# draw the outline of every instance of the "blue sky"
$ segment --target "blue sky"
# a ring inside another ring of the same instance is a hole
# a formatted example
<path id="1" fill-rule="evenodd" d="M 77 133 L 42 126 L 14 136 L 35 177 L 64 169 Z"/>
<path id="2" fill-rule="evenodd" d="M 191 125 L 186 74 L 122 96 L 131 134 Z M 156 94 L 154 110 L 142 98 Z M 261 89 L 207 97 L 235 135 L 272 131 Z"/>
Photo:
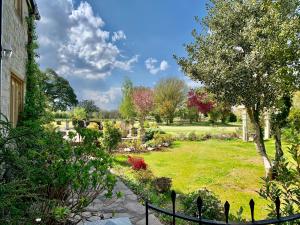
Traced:
<path id="1" fill-rule="evenodd" d="M 86 1 L 74 0 L 37 0 L 38 5 L 42 19 L 38 22 L 37 27 L 39 38 L 39 63 L 42 69 L 50 67 L 57 71 L 60 75 L 69 80 L 79 99 L 92 99 L 101 109 L 117 109 L 121 98 L 121 87 L 125 77 L 129 77 L 135 85 L 141 85 L 153 87 L 161 78 L 175 76 L 186 81 L 189 86 L 197 85 L 182 74 L 173 58 L 173 54 L 180 56 L 186 55 L 182 44 L 192 42 L 191 30 L 198 26 L 194 20 L 195 16 L 204 17 L 206 12 L 205 0 L 90 0 Z"/>

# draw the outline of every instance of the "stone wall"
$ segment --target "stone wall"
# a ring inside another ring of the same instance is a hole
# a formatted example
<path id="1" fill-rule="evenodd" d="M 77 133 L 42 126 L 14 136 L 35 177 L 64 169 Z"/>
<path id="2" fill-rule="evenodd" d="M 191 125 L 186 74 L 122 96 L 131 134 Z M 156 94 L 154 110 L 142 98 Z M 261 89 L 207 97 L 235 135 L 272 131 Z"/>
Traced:
<path id="1" fill-rule="evenodd" d="M 3 34 L 2 38 L 3 42 L 3 46 L 11 46 L 13 50 L 12 58 L 3 58 L 2 64 L 1 83 L 1 112 L 9 118 L 10 112 L 10 95 L 11 73 L 15 74 L 19 78 L 24 81 L 24 91 L 25 89 L 25 79 L 26 71 L 27 53 L 26 46 L 28 38 L 27 37 L 27 27 L 26 18 L 29 12 L 28 7 L 26 0 L 22 0 L 23 2 L 23 14 L 22 18 L 19 17 L 15 9 L 13 0 L 3 0 Z"/>

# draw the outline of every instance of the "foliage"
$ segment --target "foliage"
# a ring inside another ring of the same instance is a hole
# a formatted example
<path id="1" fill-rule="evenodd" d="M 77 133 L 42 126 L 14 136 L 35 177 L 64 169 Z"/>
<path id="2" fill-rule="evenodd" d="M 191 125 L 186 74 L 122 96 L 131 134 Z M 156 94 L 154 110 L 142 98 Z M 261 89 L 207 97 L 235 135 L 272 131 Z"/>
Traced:
<path id="1" fill-rule="evenodd" d="M 167 177 L 158 177 L 160 178 L 156 178 L 153 180 L 153 184 L 156 190 L 160 193 L 164 193 L 169 192 L 172 185 L 172 179 Z"/>
<path id="2" fill-rule="evenodd" d="M 139 119 L 141 129 L 140 130 L 140 134 L 142 141 L 144 138 L 144 122 L 147 115 L 153 110 L 154 104 L 153 92 L 151 89 L 144 87 L 135 87 L 133 91 L 133 103 L 135 107 L 136 112 Z"/>
<path id="3" fill-rule="evenodd" d="M 207 189 L 200 189 L 200 190 L 181 196 L 181 200 L 183 211 L 186 214 L 192 216 L 198 215 L 197 200 L 198 197 L 200 196 L 203 202 L 202 213 L 202 218 L 214 220 L 220 220 L 224 219 L 223 206 L 217 196 L 212 192 Z"/>
<path id="4" fill-rule="evenodd" d="M 137 157 L 128 156 L 128 162 L 132 167 L 135 170 L 145 170 L 147 169 L 147 165 L 144 160 L 143 158 Z"/>
<path id="5" fill-rule="evenodd" d="M 158 133 L 154 133 L 153 139 L 147 142 L 146 143 L 147 146 L 150 146 L 154 148 L 167 147 L 169 147 L 173 141 L 173 138 L 171 134 Z"/>
<path id="6" fill-rule="evenodd" d="M 228 116 L 228 122 L 237 122 L 237 117 L 234 113 L 230 112 Z"/>
<path id="7" fill-rule="evenodd" d="M 53 117 L 56 119 L 65 119 L 69 118 L 69 112 L 53 112 Z"/>
<path id="8" fill-rule="evenodd" d="M 47 130 L 41 127 L 22 128 L 12 129 L 7 121 L 1 121 L 1 129 L 0 144 L 1 148 L 0 155 L 1 162 L 4 162 L 4 174 L 0 177 L 1 189 L 0 200 L 1 223 L 8 224 L 33 224 L 36 218 L 41 218 L 42 224 L 66 224 L 70 219 L 71 215 L 80 215 L 84 208 L 94 200 L 102 191 L 107 190 L 108 195 L 111 195 L 115 180 L 114 176 L 109 173 L 112 161 L 109 155 L 102 149 L 97 147 L 96 142 L 98 135 L 97 133 L 85 129 L 79 130 L 80 134 L 84 140 L 81 144 L 74 146 L 62 138 L 60 134 L 52 130 Z M 76 134 L 70 133 L 70 138 Z"/>
<path id="9" fill-rule="evenodd" d="M 32 121 L 39 122 L 43 123 L 46 115 L 46 99 L 43 91 L 44 89 L 44 84 L 43 82 L 44 76 L 41 72 L 38 65 L 36 61 L 37 54 L 36 51 L 38 47 L 37 40 L 37 36 L 35 30 L 35 19 L 33 15 L 29 15 L 27 18 L 28 32 L 27 54 L 26 73 L 26 90 L 24 110 L 21 115 L 21 124 L 32 123 Z"/>
<path id="10" fill-rule="evenodd" d="M 77 120 L 81 120 L 86 119 L 87 115 L 87 113 L 83 107 L 75 107 L 73 110 L 72 115 L 73 119 Z"/>
<path id="11" fill-rule="evenodd" d="M 97 131 L 99 131 L 99 125 L 95 122 L 90 122 L 88 126 L 87 125 L 87 129 L 91 129 Z"/>
<path id="12" fill-rule="evenodd" d="M 165 132 L 158 128 L 150 128 L 146 130 L 145 135 L 145 142 L 146 142 L 153 139 L 155 134 L 157 133 L 161 134 L 165 134 Z"/>
<path id="13" fill-rule="evenodd" d="M 191 89 L 188 93 L 188 104 L 187 104 L 189 108 L 193 108 L 197 109 L 199 113 L 206 114 L 210 112 L 214 107 L 214 102 L 212 98 L 211 94 L 210 94 L 202 89 L 199 89 L 195 90 Z"/>
<path id="14" fill-rule="evenodd" d="M 133 98 L 133 85 L 131 81 L 132 80 L 126 79 L 123 84 L 122 90 L 123 96 L 121 104 L 119 110 L 123 118 L 127 119 L 131 119 L 135 117 L 136 113 L 134 109 Z"/>
<path id="15" fill-rule="evenodd" d="M 107 121 L 104 123 L 103 132 L 103 137 L 101 138 L 101 142 L 103 146 L 106 150 L 110 152 L 116 148 L 121 140 L 122 136 L 121 131 L 117 128 L 113 122 Z"/>
<path id="16" fill-rule="evenodd" d="M 94 112 L 98 112 L 100 110 L 98 106 L 96 106 L 94 101 L 92 100 L 82 100 L 84 101 L 80 101 L 78 104 L 78 107 L 84 108 L 88 116 L 91 117 L 92 113 Z"/>
<path id="17" fill-rule="evenodd" d="M 161 79 L 155 87 L 154 92 L 155 111 L 162 117 L 166 119 L 167 123 L 173 123 L 173 120 L 178 109 L 179 108 L 183 105 L 185 96 L 186 96 L 186 87 L 185 82 L 179 79 L 175 78 L 167 78 L 165 79 Z"/>
<path id="18" fill-rule="evenodd" d="M 261 115 L 264 110 L 275 106 L 277 99 L 286 91 L 292 91 L 299 87 L 299 60 L 300 56 L 299 45 L 300 20 L 299 9 L 299 0 L 283 1 L 241 1 L 237 0 L 229 1 L 215 0 L 208 7 L 208 15 L 202 22 L 202 32 L 193 31 L 194 42 L 185 46 L 189 57 L 177 58 L 178 63 L 186 74 L 193 79 L 200 81 L 218 100 L 231 106 L 244 105 L 255 128 L 255 143 L 261 155 L 264 159 L 266 172 L 270 172 L 271 163 L 267 156 L 260 123 Z"/>
<path id="19" fill-rule="evenodd" d="M 288 120 L 290 124 L 293 128 L 299 132 L 300 132 L 300 109 L 299 109 L 293 108 L 295 109 L 292 109 L 289 115 Z"/>
<path id="20" fill-rule="evenodd" d="M 292 157 L 292 162 L 290 162 L 283 157 L 282 157 L 278 163 L 277 170 L 277 175 L 276 180 L 271 180 L 267 178 L 264 178 L 264 186 L 260 191 L 260 195 L 264 198 L 272 201 L 274 203 L 269 206 L 269 216 L 272 217 L 276 216 L 276 212 L 274 202 L 278 196 L 280 197 L 281 203 L 281 215 L 286 216 L 294 214 L 299 210 L 300 200 L 300 188 L 299 190 L 300 182 L 300 136 L 298 131 L 293 128 L 286 130 L 286 138 L 290 144 L 289 151 Z M 297 222 L 293 223 L 297 225 Z"/>
<path id="21" fill-rule="evenodd" d="M 60 76 L 52 69 L 47 69 L 45 73 L 45 79 L 44 81 L 45 85 L 45 89 L 44 91 L 47 97 L 53 111 L 59 111 L 57 110 L 65 111 L 70 108 L 76 105 L 77 105 L 78 101 L 73 89 L 70 85 L 69 81 Z"/>
<path id="22" fill-rule="evenodd" d="M 133 91 L 133 102 L 139 117 L 144 117 L 149 113 L 152 111 L 154 105 L 153 92 L 151 89 L 144 87 L 135 87 Z"/>

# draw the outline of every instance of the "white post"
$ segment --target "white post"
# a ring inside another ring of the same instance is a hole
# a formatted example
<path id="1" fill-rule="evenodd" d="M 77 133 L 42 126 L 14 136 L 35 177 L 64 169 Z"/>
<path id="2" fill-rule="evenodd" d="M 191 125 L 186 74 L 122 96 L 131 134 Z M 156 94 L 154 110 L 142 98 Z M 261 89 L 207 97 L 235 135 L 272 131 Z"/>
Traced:
<path id="1" fill-rule="evenodd" d="M 243 137 L 243 141 L 247 142 L 248 140 L 249 142 L 248 127 L 248 118 L 247 111 L 244 109 L 242 113 L 242 121 Z"/>
<path id="2" fill-rule="evenodd" d="M 265 124 L 264 135 L 264 139 L 266 139 L 266 140 L 270 138 L 270 125 L 271 127 L 270 122 L 270 114 L 267 110 L 265 113 Z"/>

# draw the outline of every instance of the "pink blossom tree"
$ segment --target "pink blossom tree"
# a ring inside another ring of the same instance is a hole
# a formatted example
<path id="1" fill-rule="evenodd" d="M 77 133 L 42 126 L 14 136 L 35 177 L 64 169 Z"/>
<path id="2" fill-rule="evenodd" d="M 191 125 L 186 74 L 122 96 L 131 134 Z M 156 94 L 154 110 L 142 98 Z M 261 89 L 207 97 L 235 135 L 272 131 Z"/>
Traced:
<path id="1" fill-rule="evenodd" d="M 206 114 L 210 112 L 214 107 L 214 102 L 212 99 L 212 98 L 207 92 L 203 91 L 198 91 L 191 89 L 188 93 L 188 107 L 191 108 L 196 108 L 199 113 Z"/>
<path id="2" fill-rule="evenodd" d="M 140 130 L 141 138 L 143 139 L 145 131 L 144 128 L 144 123 L 147 115 L 153 110 L 154 104 L 154 94 L 152 89 L 144 87 L 140 86 L 142 87 L 135 87 L 133 91 L 133 103 L 135 107 L 140 124 L 141 128 Z"/>

